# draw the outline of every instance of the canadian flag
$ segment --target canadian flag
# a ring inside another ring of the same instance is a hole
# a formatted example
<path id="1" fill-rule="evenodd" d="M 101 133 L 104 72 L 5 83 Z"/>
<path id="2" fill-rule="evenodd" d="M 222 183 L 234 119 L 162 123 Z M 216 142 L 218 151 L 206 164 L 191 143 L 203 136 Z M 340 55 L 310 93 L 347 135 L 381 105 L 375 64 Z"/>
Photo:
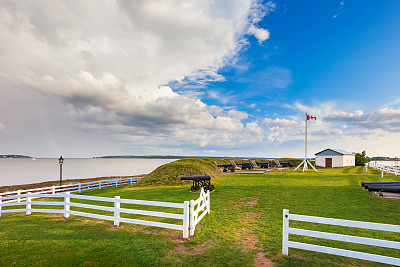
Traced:
<path id="1" fill-rule="evenodd" d="M 308 115 L 307 116 L 307 120 L 311 120 L 312 119 L 316 120 L 316 117 L 315 117 Z"/>

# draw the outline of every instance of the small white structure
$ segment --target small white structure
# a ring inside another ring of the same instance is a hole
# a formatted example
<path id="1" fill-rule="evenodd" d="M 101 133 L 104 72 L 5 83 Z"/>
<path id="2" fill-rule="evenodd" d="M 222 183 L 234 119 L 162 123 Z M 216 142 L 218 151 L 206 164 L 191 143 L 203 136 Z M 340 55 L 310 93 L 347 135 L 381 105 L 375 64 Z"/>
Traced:
<path id="1" fill-rule="evenodd" d="M 343 150 L 337 149 L 329 149 L 329 148 L 315 154 L 316 164 L 316 166 L 327 168 L 340 167 L 351 166 L 355 166 L 355 155 L 349 152 Z"/>

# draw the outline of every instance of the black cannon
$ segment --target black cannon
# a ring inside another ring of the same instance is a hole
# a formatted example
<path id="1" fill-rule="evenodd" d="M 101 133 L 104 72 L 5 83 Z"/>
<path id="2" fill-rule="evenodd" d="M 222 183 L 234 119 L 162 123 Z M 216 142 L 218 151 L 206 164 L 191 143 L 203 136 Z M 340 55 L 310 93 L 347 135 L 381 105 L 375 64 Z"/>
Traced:
<path id="1" fill-rule="evenodd" d="M 369 189 L 369 187 L 386 186 L 400 186 L 400 182 L 361 182 L 361 184 L 365 189 Z"/>
<path id="2" fill-rule="evenodd" d="M 236 163 L 236 165 L 241 165 L 241 169 L 244 170 L 249 169 L 247 170 L 251 170 L 253 169 L 253 165 L 252 164 L 248 162 L 243 162 L 245 163 Z"/>
<path id="3" fill-rule="evenodd" d="M 387 192 L 396 193 L 400 193 L 400 186 L 398 185 L 373 185 L 375 186 L 370 185 L 368 188 L 368 191 L 379 192 Z"/>
<path id="4" fill-rule="evenodd" d="M 291 163 L 289 162 L 280 162 L 280 165 L 285 168 L 288 167 L 293 167 Z"/>
<path id="5" fill-rule="evenodd" d="M 265 169 L 269 168 L 269 162 L 257 162 L 256 164 L 260 166 L 260 168 L 267 168 Z"/>
<path id="6" fill-rule="evenodd" d="M 202 186 L 206 192 L 209 191 L 213 191 L 215 186 L 210 183 L 211 177 L 207 175 L 203 175 L 205 176 L 181 176 L 181 180 L 193 181 L 193 185 L 191 187 L 191 191 L 200 191 Z"/>
<path id="7" fill-rule="evenodd" d="M 229 169 L 231 172 L 235 172 L 236 166 L 233 164 L 219 164 L 215 161 L 212 162 L 219 168 L 223 168 L 223 172 L 227 172 Z"/>

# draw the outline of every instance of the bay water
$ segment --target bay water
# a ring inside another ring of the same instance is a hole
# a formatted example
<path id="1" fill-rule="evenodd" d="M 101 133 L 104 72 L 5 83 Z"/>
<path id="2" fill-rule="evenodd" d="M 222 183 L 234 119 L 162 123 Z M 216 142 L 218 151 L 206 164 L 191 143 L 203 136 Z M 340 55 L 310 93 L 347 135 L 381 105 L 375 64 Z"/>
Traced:
<path id="1" fill-rule="evenodd" d="M 148 174 L 158 167 L 176 160 L 177 159 L 153 159 L 131 158 L 65 158 L 62 167 L 62 179 L 75 179 L 92 178 L 114 176 L 124 176 Z M 0 158 L 0 186 L 27 184 L 49 181 L 57 181 L 60 177 L 60 167 L 57 158 L 39 158 L 35 159 L 27 158 Z"/>

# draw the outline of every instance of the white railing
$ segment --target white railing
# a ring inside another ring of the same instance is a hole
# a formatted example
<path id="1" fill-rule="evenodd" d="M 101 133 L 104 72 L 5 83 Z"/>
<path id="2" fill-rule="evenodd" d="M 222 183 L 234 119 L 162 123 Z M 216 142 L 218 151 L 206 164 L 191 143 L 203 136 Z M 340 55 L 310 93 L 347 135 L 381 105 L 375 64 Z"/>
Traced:
<path id="1" fill-rule="evenodd" d="M 382 178 L 383 176 L 383 172 L 392 173 L 390 174 L 395 174 L 396 176 L 400 174 L 400 167 L 398 166 L 392 166 L 376 163 L 374 163 L 370 162 L 369 164 L 368 162 L 368 167 L 371 167 L 382 171 Z"/>
<path id="2" fill-rule="evenodd" d="M 288 255 L 288 248 L 294 248 L 342 256 L 359 259 L 395 265 L 400 266 L 400 259 L 391 257 L 354 251 L 329 247 L 304 243 L 289 241 L 289 234 L 305 236 L 340 241 L 361 244 L 396 249 L 400 249 L 400 242 L 391 241 L 369 238 L 330 233 L 293 228 L 289 227 L 289 220 L 340 226 L 351 227 L 374 230 L 386 231 L 400 233 L 400 226 L 396 225 L 374 223 L 366 222 L 337 219 L 300 215 L 294 214 L 289 214 L 289 210 L 283 210 L 283 228 L 282 251 L 282 255 Z"/>
<path id="3" fill-rule="evenodd" d="M 190 229 L 190 235 L 194 235 L 195 227 L 204 216 L 210 212 L 210 195 L 209 190 L 206 194 L 202 188 L 199 199 L 177 203 L 125 199 L 121 199 L 118 195 L 113 198 L 81 195 L 76 195 L 69 192 L 52 194 L 45 194 L 29 193 L 11 196 L 0 197 L 0 217 L 5 213 L 25 212 L 29 216 L 32 212 L 49 213 L 62 213 L 66 219 L 71 215 L 80 216 L 113 221 L 116 226 L 121 222 L 151 226 L 178 230 L 183 232 L 183 237 L 188 238 Z M 122 209 L 121 204 L 130 204 L 183 209 L 182 213 L 171 213 L 123 208 Z M 120 215 L 122 214 L 131 214 L 173 219 L 182 220 L 182 225 L 152 221 L 127 218 Z M 109 203 L 113 203 L 113 206 L 94 205 L 72 202 L 71 199 L 91 200 Z M 71 207 L 81 208 L 104 211 L 112 212 L 113 216 L 84 212 L 75 210 L 71 210 Z M 63 201 L 54 202 L 52 201 L 32 201 L 33 198 L 63 198 Z M 61 209 L 42 209 L 32 208 L 32 205 L 41 205 L 59 206 Z M 27 200 L 23 203 L 19 202 L 8 202 L 13 199 L 22 199 Z M 24 206 L 24 208 L 10 209 L 3 209 L 3 207 L 13 207 L 16 206 Z M 198 217 L 199 211 L 207 209 Z M 189 208 L 189 202 L 193 205 Z M 193 208 L 197 205 L 196 209 Z"/>
<path id="4" fill-rule="evenodd" d="M 196 226 L 201 220 L 205 215 L 210 213 L 210 191 L 207 191 L 207 193 L 205 193 L 203 187 L 201 189 L 200 196 L 198 199 L 190 201 L 190 235 L 193 236 L 194 234 L 195 228 Z M 202 213 L 200 215 L 200 212 L 204 212 Z"/>
<path id="5" fill-rule="evenodd" d="M 54 194 L 64 192 L 81 192 L 87 190 L 114 186 L 116 187 L 122 185 L 137 183 L 136 182 L 143 177 L 132 177 L 128 178 L 122 178 L 106 180 L 101 180 L 92 182 L 72 184 L 64 185 L 60 186 L 56 186 L 37 188 L 13 191 L 0 193 L 0 197 L 15 196 L 28 193 L 45 194 Z M 14 201 L 20 202 L 24 198 L 15 198 L 6 202 L 16 202 Z"/>

